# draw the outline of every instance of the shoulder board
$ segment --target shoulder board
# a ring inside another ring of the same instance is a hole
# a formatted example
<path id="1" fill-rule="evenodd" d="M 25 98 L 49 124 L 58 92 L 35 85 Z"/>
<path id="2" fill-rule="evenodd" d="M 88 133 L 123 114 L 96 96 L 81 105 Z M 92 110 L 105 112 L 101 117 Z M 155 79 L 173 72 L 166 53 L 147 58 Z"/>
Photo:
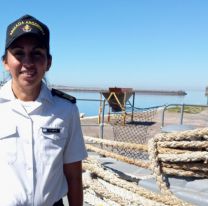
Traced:
<path id="1" fill-rule="evenodd" d="M 76 98 L 59 90 L 53 88 L 52 87 L 51 92 L 53 96 L 57 96 L 68 100 L 72 103 L 74 103 L 72 104 L 76 103 Z"/>

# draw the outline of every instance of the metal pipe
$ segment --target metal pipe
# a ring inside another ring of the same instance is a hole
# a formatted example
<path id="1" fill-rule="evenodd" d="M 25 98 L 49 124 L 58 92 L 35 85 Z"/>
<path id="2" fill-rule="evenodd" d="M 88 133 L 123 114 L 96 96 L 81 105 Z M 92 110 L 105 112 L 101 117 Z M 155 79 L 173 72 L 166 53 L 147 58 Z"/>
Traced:
<path id="1" fill-rule="evenodd" d="M 184 105 L 183 103 L 181 107 L 181 112 L 180 123 L 182 126 L 183 122 L 184 110 Z"/>
<path id="2" fill-rule="evenodd" d="M 134 91 L 133 96 L 132 108 L 131 115 L 131 122 L 135 121 L 134 120 L 134 109 L 135 97 L 135 93 Z"/>
<path id="3" fill-rule="evenodd" d="M 164 125 L 165 112 L 168 106 L 167 104 L 163 109 L 162 114 L 162 120 L 161 127 L 165 126 Z"/>
<path id="4" fill-rule="evenodd" d="M 99 132 L 99 136 L 102 140 L 103 139 L 104 133 L 104 123 L 105 109 L 105 98 L 102 102 L 103 106 L 102 107 L 102 114 L 101 123 L 99 125 L 100 129 Z"/>
<path id="5" fill-rule="evenodd" d="M 181 113 L 180 120 L 180 124 L 183 124 L 184 112 L 184 110 L 185 106 L 200 107 L 206 107 L 204 108 L 208 107 L 208 105 L 204 105 L 190 104 L 168 104 L 170 105 L 166 105 L 163 110 L 162 114 L 162 118 L 161 122 L 162 120 L 161 127 L 165 126 L 164 125 L 165 119 L 165 111 L 166 111 L 168 107 L 175 106 L 181 106 Z"/>
<path id="6" fill-rule="evenodd" d="M 100 93 L 100 103 L 98 115 L 98 124 L 100 124 L 101 114 L 103 108 L 102 107 L 102 93 Z"/>

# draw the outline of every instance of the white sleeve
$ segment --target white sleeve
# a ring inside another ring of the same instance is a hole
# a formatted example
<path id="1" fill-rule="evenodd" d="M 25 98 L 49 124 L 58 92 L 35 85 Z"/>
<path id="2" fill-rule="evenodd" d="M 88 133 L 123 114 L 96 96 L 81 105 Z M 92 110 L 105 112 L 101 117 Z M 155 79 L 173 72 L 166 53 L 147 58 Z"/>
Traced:
<path id="1" fill-rule="evenodd" d="M 72 111 L 72 115 L 70 119 L 69 126 L 68 135 L 66 145 L 65 147 L 63 157 L 64 155 L 64 164 L 70 163 L 83 160 L 84 159 L 87 157 L 87 152 L 86 150 L 82 132 L 80 122 L 79 112 L 77 107 L 74 103 Z"/>

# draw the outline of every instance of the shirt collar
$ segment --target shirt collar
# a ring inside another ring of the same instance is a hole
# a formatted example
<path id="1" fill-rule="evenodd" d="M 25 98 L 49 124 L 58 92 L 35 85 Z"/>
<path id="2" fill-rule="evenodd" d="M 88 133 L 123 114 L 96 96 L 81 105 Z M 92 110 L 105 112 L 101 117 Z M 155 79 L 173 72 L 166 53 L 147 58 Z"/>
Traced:
<path id="1" fill-rule="evenodd" d="M 0 92 L 0 102 L 5 102 L 13 100 L 17 99 L 16 98 L 12 90 L 12 85 L 11 87 L 12 81 L 13 80 L 10 80 L 8 81 L 1 87 Z M 53 98 L 51 92 L 48 88 L 44 82 L 42 82 L 41 89 L 39 96 L 38 95 L 37 101 L 47 101 L 51 103 L 53 102 Z"/>
<path id="2" fill-rule="evenodd" d="M 0 91 L 0 102 L 4 102 L 16 99 L 16 98 L 12 90 L 11 83 L 12 85 L 12 80 L 7 81 L 1 88 Z"/>
<path id="3" fill-rule="evenodd" d="M 44 82 L 42 82 L 41 89 L 40 93 L 37 99 L 37 101 L 46 101 L 50 103 L 54 102 L 53 101 L 53 98 L 51 92 Z"/>

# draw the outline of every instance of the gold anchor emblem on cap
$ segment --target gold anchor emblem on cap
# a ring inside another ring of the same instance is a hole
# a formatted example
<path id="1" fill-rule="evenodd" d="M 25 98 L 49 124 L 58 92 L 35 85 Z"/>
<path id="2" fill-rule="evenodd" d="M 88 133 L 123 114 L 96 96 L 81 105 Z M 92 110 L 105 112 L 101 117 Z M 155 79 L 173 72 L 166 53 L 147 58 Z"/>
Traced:
<path id="1" fill-rule="evenodd" d="M 32 29 L 32 27 L 27 24 L 21 29 L 25 32 L 30 32 Z"/>

